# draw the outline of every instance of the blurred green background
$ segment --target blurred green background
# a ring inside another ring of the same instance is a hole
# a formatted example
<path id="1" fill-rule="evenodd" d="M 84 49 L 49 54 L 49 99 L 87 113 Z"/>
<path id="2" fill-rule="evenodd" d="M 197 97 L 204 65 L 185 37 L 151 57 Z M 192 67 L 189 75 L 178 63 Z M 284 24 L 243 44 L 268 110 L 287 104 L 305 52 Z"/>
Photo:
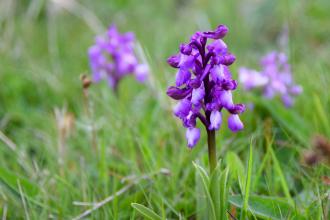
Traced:
<path id="1" fill-rule="evenodd" d="M 255 111 L 249 110 L 242 116 L 245 127 L 245 131 L 232 135 L 224 124 L 217 137 L 219 158 L 225 158 L 228 153 L 234 154 L 245 168 L 251 136 L 253 140 L 255 158 L 253 172 L 253 194 L 283 197 L 283 184 L 271 160 L 263 160 L 267 154 L 264 141 L 266 126 L 274 137 L 273 147 L 286 180 L 286 184 L 306 219 L 313 215 L 325 218 L 329 209 L 329 187 L 321 179 L 330 175 L 329 166 L 325 163 L 312 167 L 302 165 L 302 154 L 311 147 L 311 140 L 315 133 L 330 137 L 330 62 L 330 1 L 326 0 L 208 0 L 172 0 L 160 1 L 150 0 L 94 1 L 54 0 L 0 0 L 0 191 L 0 213 L 9 219 L 67 219 L 78 215 L 92 206 L 78 204 L 73 202 L 97 202 L 114 193 L 124 185 L 123 177 L 150 175 L 147 180 L 142 180 L 128 191 L 92 214 L 91 219 L 133 219 L 138 218 L 129 203 L 136 202 L 142 203 L 170 219 L 194 219 L 196 215 L 196 199 L 194 171 L 191 161 L 196 161 L 207 166 L 205 135 L 195 149 L 189 151 L 186 146 L 184 130 L 171 112 L 172 102 L 165 95 L 166 87 L 174 83 L 175 71 L 166 64 L 167 57 L 177 52 L 179 44 L 187 41 L 195 31 L 213 29 L 219 24 L 227 24 L 230 33 L 224 39 L 237 59 L 231 69 L 236 79 L 239 66 L 258 68 L 259 57 L 272 50 L 283 50 L 288 54 L 296 83 L 303 85 L 304 91 L 292 109 L 285 109 L 279 100 L 265 101 L 260 97 L 242 93 L 239 89 L 234 94 L 235 102 L 250 103 L 253 99 L 257 104 Z M 94 43 L 95 35 L 103 33 L 109 25 L 115 23 L 121 32 L 134 31 L 145 57 L 151 68 L 151 80 L 145 85 L 136 83 L 134 77 L 125 78 L 120 86 L 119 98 L 115 97 L 105 82 L 91 86 L 88 92 L 88 107 L 85 102 L 80 79 L 81 74 L 90 75 L 86 49 Z M 289 30 L 289 46 L 282 49 L 278 38 L 285 27 Z M 232 173 L 231 194 L 241 194 L 236 177 L 245 173 L 243 169 L 241 174 Z M 223 166 L 230 165 L 226 158 Z M 96 142 L 97 150 L 92 148 Z M 165 176 L 162 168 L 167 170 Z"/>

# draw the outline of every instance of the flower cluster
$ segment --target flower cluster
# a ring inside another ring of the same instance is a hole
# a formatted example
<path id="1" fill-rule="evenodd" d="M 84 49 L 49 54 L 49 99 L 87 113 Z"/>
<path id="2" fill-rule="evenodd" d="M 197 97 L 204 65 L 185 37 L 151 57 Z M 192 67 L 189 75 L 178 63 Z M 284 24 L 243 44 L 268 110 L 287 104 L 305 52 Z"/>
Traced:
<path id="1" fill-rule="evenodd" d="M 228 127 L 234 132 L 243 129 L 243 124 L 238 115 L 245 110 L 244 104 L 233 104 L 232 91 L 236 89 L 238 83 L 232 77 L 228 67 L 235 61 L 235 56 L 229 52 L 226 44 L 221 39 L 228 33 L 228 28 L 224 25 L 219 25 L 215 31 L 205 32 L 197 32 L 191 38 L 189 43 L 180 45 L 180 53 L 179 53 L 168 58 L 168 63 L 173 67 L 178 69 L 176 76 L 176 85 L 168 88 L 167 95 L 176 100 L 180 100 L 174 109 L 174 114 L 183 121 L 183 125 L 187 128 L 186 135 L 188 143 L 188 147 L 192 148 L 198 141 L 200 137 L 200 130 L 195 126 L 197 117 L 205 126 L 208 131 L 219 129 L 222 123 L 222 110 L 225 109 L 230 113 L 228 120 Z"/>
<path id="2" fill-rule="evenodd" d="M 271 99 L 277 95 L 281 96 L 282 101 L 287 108 L 293 105 L 293 96 L 299 95 L 302 91 L 302 86 L 294 84 L 292 77 L 291 70 L 287 57 L 284 53 L 281 53 L 273 51 L 263 57 L 260 64 L 262 68 L 261 72 L 245 68 L 240 68 L 239 73 L 239 79 L 245 89 L 249 90 L 257 88 L 261 88 L 263 90 L 263 94 L 266 98 Z"/>
<path id="3" fill-rule="evenodd" d="M 130 74 L 134 74 L 139 82 L 143 82 L 147 78 L 148 72 L 148 66 L 145 64 L 139 64 L 138 60 L 134 52 L 134 48 L 135 38 L 134 34 L 130 32 L 124 34 L 120 34 L 117 30 L 117 28 L 113 25 L 109 27 L 109 28 L 105 36 L 100 36 L 96 37 L 96 40 L 94 45 L 90 47 L 88 53 L 90 62 L 90 66 L 93 74 L 93 81 L 98 82 L 102 79 L 106 79 L 110 87 L 116 90 L 119 82 L 124 76 Z"/>

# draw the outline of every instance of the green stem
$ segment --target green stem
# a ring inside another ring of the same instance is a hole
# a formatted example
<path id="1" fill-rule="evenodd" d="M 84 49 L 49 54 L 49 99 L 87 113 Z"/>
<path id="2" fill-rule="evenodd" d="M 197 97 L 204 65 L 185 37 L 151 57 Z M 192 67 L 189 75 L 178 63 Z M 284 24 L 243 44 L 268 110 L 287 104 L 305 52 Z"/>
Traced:
<path id="1" fill-rule="evenodd" d="M 210 173 L 211 175 L 216 167 L 217 162 L 216 149 L 215 135 L 215 131 L 213 130 L 208 130 L 207 128 L 208 145 L 208 151 L 209 163 L 210 169 Z"/>

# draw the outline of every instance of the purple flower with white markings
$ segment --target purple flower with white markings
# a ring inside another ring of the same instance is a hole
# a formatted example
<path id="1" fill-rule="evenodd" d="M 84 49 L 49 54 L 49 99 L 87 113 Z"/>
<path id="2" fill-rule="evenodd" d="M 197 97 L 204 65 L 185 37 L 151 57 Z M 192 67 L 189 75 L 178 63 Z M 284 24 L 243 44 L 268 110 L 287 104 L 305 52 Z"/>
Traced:
<path id="1" fill-rule="evenodd" d="M 288 62 L 287 56 L 283 53 L 273 51 L 264 56 L 261 60 L 260 64 L 262 68 L 260 72 L 250 69 L 244 67 L 240 68 L 239 73 L 239 80 L 243 85 L 244 89 L 249 90 L 260 88 L 263 92 L 263 94 L 266 98 L 270 99 L 278 95 L 281 97 L 282 101 L 286 107 L 291 107 L 294 101 L 292 96 L 296 96 L 302 93 L 302 86 L 294 84 L 292 77 L 290 64 Z"/>
<path id="2" fill-rule="evenodd" d="M 189 43 L 181 44 L 179 48 L 180 52 L 168 58 L 168 63 L 173 67 L 177 69 L 175 85 L 168 88 L 167 95 L 174 99 L 179 101 L 174 110 L 174 114 L 182 120 L 183 126 L 187 128 L 186 136 L 189 148 L 195 147 L 200 137 L 200 131 L 196 126 L 197 118 L 203 123 L 208 133 L 208 141 L 209 149 L 215 147 L 215 131 L 220 129 L 223 119 L 222 115 L 224 109 L 228 111 L 230 115 L 228 119 L 228 126 L 234 133 L 244 128 L 238 115 L 245 111 L 245 106 L 242 104 L 234 104 L 232 96 L 232 91 L 236 89 L 237 83 L 232 77 L 229 67 L 235 60 L 235 56 L 229 52 L 228 48 L 222 39 L 228 33 L 228 28 L 224 25 L 219 25 L 215 31 L 205 32 L 196 32 L 191 38 Z M 210 159 L 211 167 L 214 165 L 213 159 Z"/>
<path id="3" fill-rule="evenodd" d="M 123 34 L 119 33 L 115 25 L 111 25 L 104 36 L 97 36 L 94 45 L 89 48 L 88 53 L 91 68 L 92 72 L 92 77 L 94 82 L 98 82 L 103 79 L 107 80 L 110 87 L 116 91 L 118 86 L 119 81 L 125 76 L 131 74 L 135 75 L 136 79 L 140 82 L 145 81 L 148 75 L 148 65 L 139 63 L 134 51 L 135 37 L 132 32 L 128 32 Z"/>

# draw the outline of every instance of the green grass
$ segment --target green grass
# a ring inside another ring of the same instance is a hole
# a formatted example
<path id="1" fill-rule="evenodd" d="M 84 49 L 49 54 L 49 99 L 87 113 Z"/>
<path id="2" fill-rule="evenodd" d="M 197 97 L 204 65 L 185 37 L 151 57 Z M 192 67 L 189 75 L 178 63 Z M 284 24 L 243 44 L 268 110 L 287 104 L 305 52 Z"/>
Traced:
<path id="1" fill-rule="evenodd" d="M 79 1 L 74 10 L 59 9 L 46 0 L 35 0 L 23 3 L 17 0 L 0 2 L 0 216 L 4 219 L 70 219 L 78 216 L 106 199 L 111 200 L 90 212 L 89 219 L 142 219 L 141 211 L 166 219 L 193 219 L 198 216 L 200 192 L 196 186 L 197 182 L 196 171 L 193 162 L 208 170 L 206 138 L 206 133 L 202 133 L 202 139 L 194 150 L 187 149 L 184 131 L 180 123 L 171 113 L 172 103 L 165 93 L 166 87 L 173 83 L 175 72 L 165 62 L 167 57 L 177 52 L 179 44 L 188 40 L 191 34 L 198 30 L 212 28 L 222 22 L 231 29 L 225 40 L 237 59 L 231 69 L 235 77 L 240 66 L 257 67 L 259 57 L 269 50 L 278 49 L 276 38 L 286 23 L 291 31 L 288 52 L 296 81 L 304 86 L 304 93 L 297 98 L 293 108 L 287 109 L 277 100 L 267 101 L 258 96 L 243 93 L 238 90 L 234 93 L 235 101 L 244 103 L 255 102 L 255 109 L 246 111 L 242 117 L 245 127 L 244 131 L 233 135 L 224 125 L 217 134 L 218 159 L 222 159 L 221 168 L 229 170 L 227 186 L 229 190 L 227 211 L 236 212 L 236 219 L 241 218 L 241 208 L 249 219 L 261 218 L 286 219 L 325 219 L 330 216 L 329 187 L 321 181 L 323 176 L 330 176 L 329 165 L 323 163 L 313 167 L 302 166 L 301 157 L 304 151 L 311 147 L 311 138 L 316 134 L 322 134 L 330 138 L 330 66 L 329 62 L 330 52 L 329 30 L 330 20 L 330 4 L 328 0 L 228 1 L 205 0 L 201 1 L 176 0 L 158 1 L 151 0 L 135 1 Z M 152 70 L 153 81 L 145 85 L 136 83 L 133 77 L 129 77 L 120 84 L 119 99 L 114 95 L 104 82 L 89 88 L 89 109 L 92 113 L 87 115 L 79 75 L 89 72 L 86 51 L 93 42 L 99 24 L 104 30 L 110 23 L 116 23 L 121 31 L 134 31 Z M 55 117 L 55 108 L 64 110 L 65 120 L 73 123 L 70 134 L 63 136 L 58 128 L 59 119 Z M 248 149 L 253 136 L 252 151 Z"/>

